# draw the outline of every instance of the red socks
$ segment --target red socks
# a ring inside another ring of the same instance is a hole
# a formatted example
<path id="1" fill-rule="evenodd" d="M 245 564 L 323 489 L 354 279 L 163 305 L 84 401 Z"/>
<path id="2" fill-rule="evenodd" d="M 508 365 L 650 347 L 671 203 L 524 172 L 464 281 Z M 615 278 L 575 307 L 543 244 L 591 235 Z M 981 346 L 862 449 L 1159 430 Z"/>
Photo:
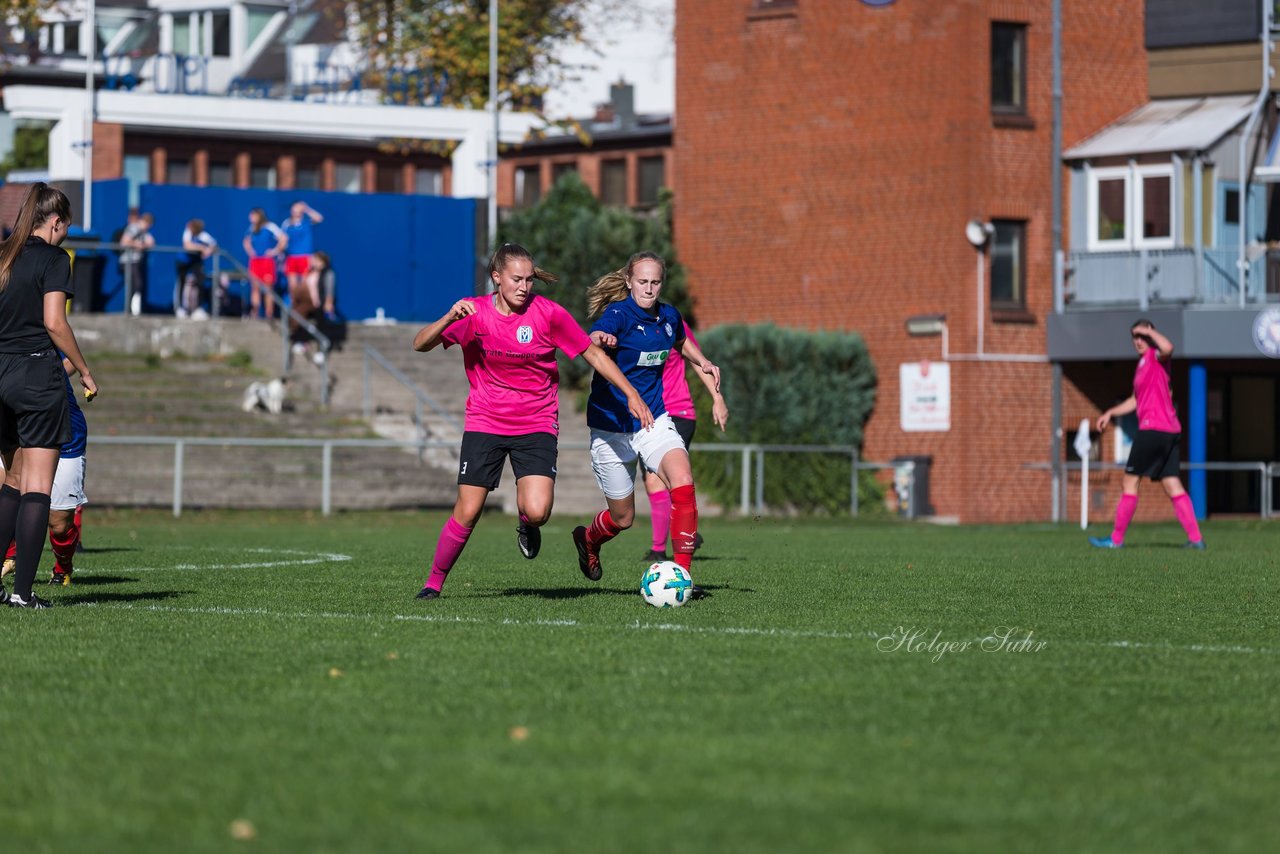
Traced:
<path id="1" fill-rule="evenodd" d="M 586 539 L 591 546 L 597 547 L 617 536 L 623 529 L 613 520 L 607 508 L 597 515 L 587 530 Z"/>
<path id="2" fill-rule="evenodd" d="M 673 544 L 674 561 L 686 570 L 690 569 L 694 550 L 698 523 L 698 513 L 694 485 L 688 484 L 671 490 L 671 536 Z"/>
<path id="3" fill-rule="evenodd" d="M 73 560 L 81 534 L 79 525 L 74 520 L 72 526 L 60 537 L 50 533 L 50 539 L 51 549 L 55 558 L 55 566 L 54 571 L 58 573 L 69 574 L 73 571 Z"/>
<path id="4" fill-rule="evenodd" d="M 464 527 L 454 519 L 451 515 L 443 526 L 434 555 L 429 578 L 425 586 L 440 592 L 448 574 L 461 554 L 473 529 Z"/>

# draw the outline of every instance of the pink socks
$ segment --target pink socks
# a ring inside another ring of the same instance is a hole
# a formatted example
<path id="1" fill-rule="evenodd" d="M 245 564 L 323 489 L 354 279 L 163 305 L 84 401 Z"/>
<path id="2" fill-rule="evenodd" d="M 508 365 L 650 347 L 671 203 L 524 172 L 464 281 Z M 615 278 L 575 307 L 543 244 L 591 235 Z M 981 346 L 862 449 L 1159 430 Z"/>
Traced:
<path id="1" fill-rule="evenodd" d="M 464 527 L 451 516 L 446 521 L 439 537 L 433 559 L 429 578 L 425 586 L 440 592 L 448 574 L 461 554 L 473 529 Z"/>
<path id="2" fill-rule="evenodd" d="M 1187 535 L 1188 541 L 1193 543 L 1200 542 L 1202 538 L 1198 527 L 1193 504 L 1188 494 L 1184 493 L 1171 499 L 1176 516 Z"/>
<path id="3" fill-rule="evenodd" d="M 667 540 L 670 532 L 671 512 L 671 497 L 670 492 L 664 490 L 648 494 L 651 508 L 652 536 L 652 551 L 665 553 Z"/>
<path id="4" fill-rule="evenodd" d="M 1138 500 L 1136 495 L 1123 494 L 1118 504 L 1116 511 L 1114 528 L 1111 537 L 1113 543 L 1117 545 L 1123 544 L 1126 531 L 1135 514 Z"/>

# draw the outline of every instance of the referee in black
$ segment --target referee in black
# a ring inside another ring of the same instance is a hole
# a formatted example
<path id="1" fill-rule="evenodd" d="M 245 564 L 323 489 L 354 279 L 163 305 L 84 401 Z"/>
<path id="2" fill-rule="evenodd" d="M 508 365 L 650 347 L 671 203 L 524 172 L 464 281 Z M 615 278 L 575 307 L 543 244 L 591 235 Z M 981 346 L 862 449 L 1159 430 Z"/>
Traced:
<path id="1" fill-rule="evenodd" d="M 32 587 L 43 552 L 48 523 L 51 489 L 61 447 L 71 436 L 61 351 L 78 371 L 87 400 L 98 391 L 67 319 L 67 301 L 73 292 L 69 255 L 60 248 L 72 220 L 69 199 L 60 191 L 38 182 L 28 190 L 10 237 L 0 244 L 0 449 L 6 469 L 5 484 L 0 490 L 0 544 L 16 539 L 16 573 L 12 597 L 0 586 L 0 599 L 11 607 L 41 609 L 52 604 L 35 596 Z"/>

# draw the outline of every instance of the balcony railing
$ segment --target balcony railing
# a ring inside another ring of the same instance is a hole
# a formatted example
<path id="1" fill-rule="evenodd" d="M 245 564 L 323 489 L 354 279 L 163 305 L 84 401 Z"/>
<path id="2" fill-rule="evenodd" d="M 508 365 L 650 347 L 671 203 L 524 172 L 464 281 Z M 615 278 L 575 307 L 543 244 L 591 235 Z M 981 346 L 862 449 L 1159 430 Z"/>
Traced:
<path id="1" fill-rule="evenodd" d="M 1250 261 L 1248 283 L 1242 301 L 1237 249 L 1232 248 L 1203 249 L 1199 258 L 1192 247 L 1108 252 L 1073 251 L 1068 253 L 1064 285 L 1067 308 L 1133 305 L 1143 308 L 1153 305 L 1234 305 L 1280 301 L 1280 251 L 1272 250 Z"/>

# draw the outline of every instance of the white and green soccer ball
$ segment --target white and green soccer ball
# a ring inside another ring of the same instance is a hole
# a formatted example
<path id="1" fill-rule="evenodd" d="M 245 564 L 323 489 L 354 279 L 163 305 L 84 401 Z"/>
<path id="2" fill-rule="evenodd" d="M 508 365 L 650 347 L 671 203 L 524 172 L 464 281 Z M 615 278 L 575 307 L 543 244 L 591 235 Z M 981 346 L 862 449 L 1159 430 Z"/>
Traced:
<path id="1" fill-rule="evenodd" d="M 644 571 L 640 583 L 640 592 L 647 603 L 655 607 L 668 608 L 681 606 L 691 598 L 693 583 L 689 572 L 673 561 L 660 561 L 652 564 Z"/>

